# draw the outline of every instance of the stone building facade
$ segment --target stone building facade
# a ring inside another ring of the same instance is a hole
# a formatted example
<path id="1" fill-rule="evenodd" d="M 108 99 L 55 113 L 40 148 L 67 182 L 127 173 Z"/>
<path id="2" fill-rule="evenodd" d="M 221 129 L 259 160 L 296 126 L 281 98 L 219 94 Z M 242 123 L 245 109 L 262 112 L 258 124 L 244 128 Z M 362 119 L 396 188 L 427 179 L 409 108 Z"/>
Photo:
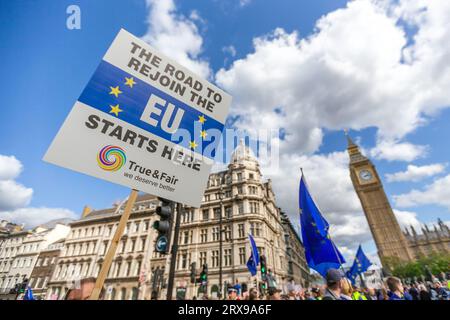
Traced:
<path id="1" fill-rule="evenodd" d="M 246 266 L 251 251 L 247 234 L 252 234 L 261 254 L 267 256 L 267 268 L 271 270 L 281 288 L 293 280 L 298 284 L 308 284 L 309 270 L 305 261 L 303 245 L 286 215 L 282 214 L 276 203 L 270 180 L 263 181 L 258 162 L 248 147 L 241 143 L 234 152 L 227 170 L 211 174 L 200 208 L 185 208 L 181 221 L 180 239 L 176 265 L 175 287 L 186 287 L 186 298 L 201 295 L 199 285 L 191 284 L 189 279 L 191 263 L 195 262 L 197 278 L 204 264 L 208 264 L 208 295 L 215 296 L 219 294 L 219 265 L 220 261 L 219 240 L 219 218 L 222 213 L 222 235 L 223 239 L 222 270 L 222 287 L 225 288 L 227 284 L 233 285 L 238 281 L 245 288 L 253 287 L 258 278 L 251 276 Z M 165 271 L 163 279 L 167 278 L 168 262 L 155 252 L 151 264 L 153 272 L 156 268 Z M 161 290 L 158 297 L 164 297 L 165 291 Z"/>
<path id="2" fill-rule="evenodd" d="M 0 285 L 3 296 L 0 295 L 0 299 L 11 299 L 10 291 L 16 284 L 26 279 L 30 279 L 31 274 L 34 268 L 35 264 L 42 249 L 47 248 L 48 245 L 65 238 L 71 229 L 64 224 L 58 223 L 48 223 L 47 225 L 43 225 L 27 231 L 12 232 L 8 237 L 4 239 L 4 244 L 0 249 L 0 270 L 2 270 L 0 274 Z"/>
<path id="3" fill-rule="evenodd" d="M 86 207 L 83 212 L 81 219 L 70 224 L 71 231 L 65 242 L 54 272 L 48 284 L 47 299 L 63 299 L 69 290 L 77 286 L 81 279 L 97 277 L 108 247 L 116 230 L 123 208 L 123 203 L 108 209 L 93 211 Z M 150 235 L 155 234 L 150 229 L 153 222 L 155 209 L 159 202 L 154 196 L 140 194 L 134 206 L 125 230 L 120 242 L 104 286 L 103 299 L 110 300 L 132 300 L 141 299 L 147 294 L 139 281 L 141 274 L 146 272 L 146 264 L 153 249 L 153 240 L 150 240 Z"/>
<path id="4" fill-rule="evenodd" d="M 438 219 L 437 225 L 436 225 L 431 229 L 426 225 L 421 228 L 421 232 L 416 231 L 414 227 L 411 226 L 410 229 L 406 229 L 404 233 L 409 243 L 411 249 L 416 259 L 422 256 L 428 256 L 444 254 L 450 255 L 450 232 L 449 228 L 442 220 Z"/>
<path id="5" fill-rule="evenodd" d="M 64 246 L 64 238 L 54 243 L 50 244 L 40 252 L 30 276 L 29 282 L 29 286 L 33 289 L 33 294 L 36 299 L 47 299 L 47 290 L 49 281 L 55 269 L 57 260 L 59 258 L 61 251 Z"/>

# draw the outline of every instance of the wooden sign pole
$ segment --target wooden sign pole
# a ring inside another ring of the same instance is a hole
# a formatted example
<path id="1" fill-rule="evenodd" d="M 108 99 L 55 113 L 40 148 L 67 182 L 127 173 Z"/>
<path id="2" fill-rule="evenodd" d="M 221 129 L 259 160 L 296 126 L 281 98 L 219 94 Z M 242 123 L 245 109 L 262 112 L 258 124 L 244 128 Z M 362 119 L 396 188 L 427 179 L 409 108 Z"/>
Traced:
<path id="1" fill-rule="evenodd" d="M 100 296 L 103 286 L 111 265 L 116 252 L 117 246 L 123 234 L 126 225 L 128 221 L 134 204 L 136 200 L 138 195 L 138 191 L 132 188 L 126 205 L 113 238 L 109 247 L 100 271 L 98 276 L 93 290 L 88 300 L 98 300 Z"/>

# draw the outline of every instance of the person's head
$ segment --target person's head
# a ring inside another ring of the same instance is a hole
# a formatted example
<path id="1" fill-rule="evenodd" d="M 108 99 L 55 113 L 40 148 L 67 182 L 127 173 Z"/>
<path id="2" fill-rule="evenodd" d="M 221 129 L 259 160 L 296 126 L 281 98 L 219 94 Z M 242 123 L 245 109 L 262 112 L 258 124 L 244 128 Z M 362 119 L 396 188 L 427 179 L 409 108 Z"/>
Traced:
<path id="1" fill-rule="evenodd" d="M 269 288 L 269 300 L 281 300 L 281 294 L 280 296 L 281 290 L 274 288 Z"/>
<path id="2" fill-rule="evenodd" d="M 295 297 L 297 294 L 296 290 L 292 288 L 291 288 L 288 293 L 289 296 L 291 297 Z"/>
<path id="3" fill-rule="evenodd" d="M 315 298 L 319 298 L 321 295 L 321 291 L 318 287 L 314 287 L 311 289 L 312 295 Z"/>
<path id="4" fill-rule="evenodd" d="M 331 268 L 333 269 L 329 269 L 326 275 L 327 288 L 333 291 L 341 291 L 343 283 L 345 280 L 345 278 L 343 274 L 340 270 L 335 269 Z"/>
<path id="5" fill-rule="evenodd" d="M 350 282 L 347 278 L 343 278 L 342 281 L 342 286 L 341 293 L 347 296 L 351 296 L 353 292 L 351 283 Z"/>
<path id="6" fill-rule="evenodd" d="M 312 296 L 312 295 L 310 291 L 306 290 L 305 292 L 304 290 L 304 298 L 307 299 L 311 298 Z"/>
<path id="7" fill-rule="evenodd" d="M 376 294 L 375 289 L 373 288 L 369 288 L 368 287 L 367 292 L 370 296 L 375 296 Z"/>
<path id="8" fill-rule="evenodd" d="M 399 278 L 391 276 L 387 278 L 386 283 L 388 287 L 391 292 L 403 292 L 404 290 L 401 280 Z"/>
<path id="9" fill-rule="evenodd" d="M 435 289 L 438 289 L 442 287 L 442 285 L 440 281 L 436 280 L 435 280 L 433 284 Z"/>
<path id="10" fill-rule="evenodd" d="M 235 300 L 237 297 L 237 290 L 234 288 L 229 288 L 228 291 L 228 296 L 229 300 Z"/>
<path id="11" fill-rule="evenodd" d="M 249 300 L 259 300 L 258 295 L 259 297 L 258 292 L 256 288 L 251 288 L 249 292 L 249 297 L 248 295 Z"/>

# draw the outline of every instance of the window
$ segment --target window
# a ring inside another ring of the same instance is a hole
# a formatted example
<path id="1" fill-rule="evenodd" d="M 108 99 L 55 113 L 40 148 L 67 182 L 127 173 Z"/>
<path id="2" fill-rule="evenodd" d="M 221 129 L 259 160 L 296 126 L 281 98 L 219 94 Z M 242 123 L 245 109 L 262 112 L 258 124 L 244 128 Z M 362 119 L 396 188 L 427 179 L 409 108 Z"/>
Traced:
<path id="1" fill-rule="evenodd" d="M 240 247 L 239 250 L 239 262 L 241 265 L 246 264 L 246 252 L 245 247 Z"/>
<path id="2" fill-rule="evenodd" d="M 143 236 L 140 240 L 140 245 L 139 243 L 138 251 L 142 251 L 144 250 L 146 238 L 144 237 Z"/>
<path id="3" fill-rule="evenodd" d="M 249 179 L 254 179 L 254 174 L 253 173 L 249 173 Z"/>
<path id="4" fill-rule="evenodd" d="M 123 271 L 124 276 L 128 277 L 131 269 L 131 261 L 127 261 L 129 262 L 126 262 L 125 267 L 124 273 Z"/>
<path id="5" fill-rule="evenodd" d="M 134 287 L 133 286 L 131 296 L 131 300 L 137 300 L 138 298 L 138 292 L 139 292 L 138 288 Z"/>
<path id="6" fill-rule="evenodd" d="M 250 202 L 250 212 L 253 213 L 259 213 L 259 203 L 257 202 Z"/>
<path id="7" fill-rule="evenodd" d="M 224 252 L 224 265 L 226 266 L 230 266 L 232 263 L 232 255 L 231 251 L 233 250 L 229 249 L 225 249 Z"/>
<path id="8" fill-rule="evenodd" d="M 184 231 L 183 234 L 183 244 L 188 244 L 189 242 L 189 231 Z"/>
<path id="9" fill-rule="evenodd" d="M 135 270 L 134 271 L 134 275 L 137 276 L 138 276 L 141 268 L 142 263 L 141 261 L 137 261 L 136 264 Z"/>
<path id="10" fill-rule="evenodd" d="M 129 251 L 130 252 L 134 252 L 135 248 L 136 240 L 134 239 L 132 240 L 131 241 Z"/>
<path id="11" fill-rule="evenodd" d="M 213 250 L 212 253 L 212 267 L 218 267 L 219 263 L 219 251 L 217 250 Z"/>
<path id="12" fill-rule="evenodd" d="M 262 234 L 262 232 L 261 227 L 262 229 L 261 223 L 251 223 L 250 226 L 250 231 L 253 236 L 261 236 Z"/>
<path id="13" fill-rule="evenodd" d="M 232 206 L 228 206 L 226 207 L 225 208 L 225 214 L 226 218 L 231 218 L 232 216 Z"/>
<path id="14" fill-rule="evenodd" d="M 226 190 L 225 193 L 225 198 L 230 198 L 232 195 L 231 190 Z"/>
<path id="15" fill-rule="evenodd" d="M 219 239 L 219 227 L 213 227 L 212 232 L 213 241 L 218 241 Z"/>
<path id="16" fill-rule="evenodd" d="M 205 195 L 204 198 L 205 198 L 205 202 L 211 201 L 210 200 L 210 195 Z"/>
<path id="17" fill-rule="evenodd" d="M 120 276 L 121 262 L 117 262 L 116 267 L 115 273 L 115 277 L 119 277 Z"/>
<path id="18" fill-rule="evenodd" d="M 209 218 L 209 211 L 210 210 L 206 209 L 202 211 L 202 220 L 208 220 Z"/>
<path id="19" fill-rule="evenodd" d="M 224 239 L 225 241 L 229 241 L 231 238 L 231 230 L 230 226 L 225 226 L 224 229 Z"/>
<path id="20" fill-rule="evenodd" d="M 242 181 L 242 173 L 237 173 L 237 179 L 238 181 Z"/>
<path id="21" fill-rule="evenodd" d="M 207 237 L 208 231 L 208 229 L 201 229 L 200 232 L 200 242 L 203 243 L 204 243 L 208 241 Z"/>
<path id="22" fill-rule="evenodd" d="M 221 208 L 219 207 L 215 208 L 213 210 L 214 215 L 214 219 L 219 219 L 221 215 Z"/>
<path id="23" fill-rule="evenodd" d="M 258 194 L 257 193 L 257 188 L 254 186 L 250 186 L 248 187 L 249 189 L 249 194 L 254 195 Z"/>
<path id="24" fill-rule="evenodd" d="M 238 203 L 238 212 L 239 214 L 243 214 L 244 212 L 244 204 L 242 201 Z"/>
<path id="25" fill-rule="evenodd" d="M 199 262 L 200 266 L 202 266 L 207 263 L 207 252 L 200 252 Z"/>
<path id="26" fill-rule="evenodd" d="M 125 300 L 126 298 L 126 288 L 122 288 L 120 294 L 120 300 Z"/>
<path id="27" fill-rule="evenodd" d="M 125 245 L 125 241 L 121 241 L 119 247 L 119 253 L 123 253 L 124 251 Z"/>
<path id="28" fill-rule="evenodd" d="M 237 193 L 240 195 L 244 194 L 243 193 L 243 187 L 242 186 L 238 186 L 237 189 Z"/>
<path id="29" fill-rule="evenodd" d="M 187 269 L 188 263 L 188 255 L 186 251 L 182 251 L 184 252 L 181 252 L 180 258 L 180 262 L 179 269 Z"/>
<path id="30" fill-rule="evenodd" d="M 245 237 L 245 228 L 244 224 L 238 224 L 238 233 L 240 238 Z"/>

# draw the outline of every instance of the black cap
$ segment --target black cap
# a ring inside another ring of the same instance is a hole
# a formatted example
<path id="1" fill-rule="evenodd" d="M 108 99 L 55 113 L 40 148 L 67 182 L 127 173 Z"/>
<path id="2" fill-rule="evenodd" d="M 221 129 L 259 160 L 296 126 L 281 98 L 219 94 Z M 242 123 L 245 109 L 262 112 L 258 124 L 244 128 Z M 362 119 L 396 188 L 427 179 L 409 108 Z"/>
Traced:
<path id="1" fill-rule="evenodd" d="M 336 283 L 340 281 L 340 280 L 344 278 L 344 273 L 343 275 L 342 271 L 335 269 L 330 269 L 327 271 L 326 278 L 327 283 Z"/>

